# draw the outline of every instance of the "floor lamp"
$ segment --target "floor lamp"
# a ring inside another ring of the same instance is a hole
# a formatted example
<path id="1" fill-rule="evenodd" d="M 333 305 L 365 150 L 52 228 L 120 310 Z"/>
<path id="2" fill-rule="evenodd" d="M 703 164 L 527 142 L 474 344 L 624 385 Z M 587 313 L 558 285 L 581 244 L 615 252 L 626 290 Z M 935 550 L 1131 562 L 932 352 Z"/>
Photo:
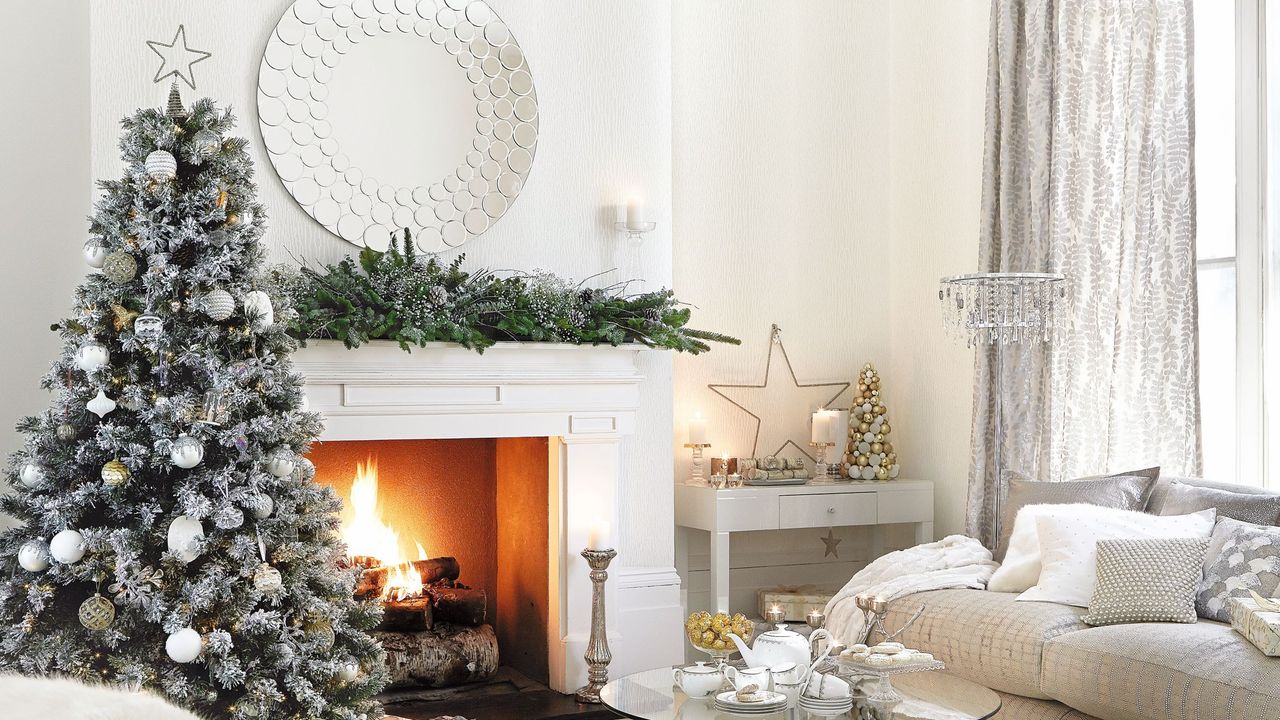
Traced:
<path id="1" fill-rule="evenodd" d="M 996 475 L 995 490 L 992 506 L 992 542 L 1000 537 L 1005 489 L 1003 458 L 1004 431 L 1003 400 L 1005 346 L 1013 344 L 1052 344 L 1058 337 L 1068 317 L 1067 282 L 1064 275 L 1045 273 L 976 273 L 941 278 L 938 294 L 945 328 L 953 337 L 964 340 L 967 347 L 994 346 L 996 359 L 995 394 L 995 441 L 993 456 Z"/>

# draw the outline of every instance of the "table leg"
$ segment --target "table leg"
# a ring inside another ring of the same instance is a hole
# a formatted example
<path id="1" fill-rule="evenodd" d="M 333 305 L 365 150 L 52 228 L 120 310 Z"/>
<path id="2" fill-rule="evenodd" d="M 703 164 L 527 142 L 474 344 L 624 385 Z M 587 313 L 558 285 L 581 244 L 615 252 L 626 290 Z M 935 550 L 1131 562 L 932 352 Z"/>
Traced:
<path id="1" fill-rule="evenodd" d="M 934 530 L 932 521 L 922 522 L 916 524 L 915 533 L 915 540 L 917 545 L 933 542 L 934 538 Z"/>
<path id="2" fill-rule="evenodd" d="M 691 530 L 678 524 L 675 528 L 675 567 L 681 583 L 681 604 L 687 615 L 688 609 L 689 573 L 689 534 Z"/>
<path id="3" fill-rule="evenodd" d="M 869 562 L 873 561 L 881 556 L 885 553 L 884 534 L 883 526 L 875 525 L 870 527 L 871 539 Z"/>
<path id="4" fill-rule="evenodd" d="M 711 593 L 715 606 L 716 612 L 729 612 L 729 586 L 730 534 L 726 532 L 710 532 L 710 559 Z"/>

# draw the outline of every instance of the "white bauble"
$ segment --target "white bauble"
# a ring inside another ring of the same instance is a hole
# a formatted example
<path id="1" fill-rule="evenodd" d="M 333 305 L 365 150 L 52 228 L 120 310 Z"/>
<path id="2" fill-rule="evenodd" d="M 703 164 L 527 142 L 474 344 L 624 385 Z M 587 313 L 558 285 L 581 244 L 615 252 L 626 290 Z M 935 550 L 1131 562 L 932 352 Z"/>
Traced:
<path id="1" fill-rule="evenodd" d="M 222 288 L 215 288 L 203 296 L 201 300 L 205 314 L 217 323 L 227 319 L 233 314 L 235 307 L 234 299 L 230 293 Z"/>
<path id="2" fill-rule="evenodd" d="M 263 494 L 258 494 L 249 499 L 246 506 L 256 519 L 264 519 L 270 516 L 274 510 L 274 501 L 269 495 Z"/>
<path id="3" fill-rule="evenodd" d="M 242 300 L 242 304 L 246 315 L 254 320 L 254 326 L 258 328 L 267 327 L 274 323 L 274 312 L 270 297 L 266 292 L 259 290 L 254 290 L 246 294 Z"/>
<path id="4" fill-rule="evenodd" d="M 269 452 L 266 463 L 266 470 L 276 478 L 283 478 L 289 476 L 294 470 L 296 466 L 296 459 L 294 453 L 286 447 L 279 447 Z"/>
<path id="5" fill-rule="evenodd" d="M 59 532 L 51 540 L 49 550 L 52 557 L 55 561 L 66 564 L 73 564 L 82 559 L 86 551 L 82 534 L 75 530 L 67 529 Z"/>
<path id="6" fill-rule="evenodd" d="M 204 532 L 201 522 L 184 514 L 179 516 L 172 521 L 168 529 L 167 538 L 168 550 L 175 553 L 183 562 L 189 563 L 198 558 L 200 541 L 204 536 Z"/>
<path id="7" fill-rule="evenodd" d="M 867 480 L 871 480 L 875 478 L 875 469 L 870 466 L 866 466 L 861 469 L 861 475 L 862 479 Z"/>
<path id="8" fill-rule="evenodd" d="M 82 250 L 85 261 L 92 268 L 99 269 L 103 267 L 108 252 L 105 246 L 98 239 L 91 239 L 84 244 Z"/>
<path id="9" fill-rule="evenodd" d="M 166 653 L 175 663 L 190 663 L 198 658 L 203 648 L 203 641 L 200 635 L 195 629 L 188 627 L 177 631 L 169 635 L 165 644 Z"/>
<path id="10" fill-rule="evenodd" d="M 91 412 L 101 418 L 115 410 L 117 406 L 116 402 L 106 395 L 104 391 L 100 389 L 96 396 L 86 403 L 86 408 Z"/>
<path id="11" fill-rule="evenodd" d="M 45 478 L 43 469 L 38 464 L 32 463 L 25 463 L 19 472 L 20 480 L 24 486 L 30 489 L 35 489 L 42 485 Z"/>
<path id="12" fill-rule="evenodd" d="M 84 344 L 77 352 L 75 360 L 77 366 L 86 373 L 92 372 L 108 364 L 110 356 L 108 349 L 97 341 Z"/>
<path id="13" fill-rule="evenodd" d="M 18 555 L 19 564 L 24 569 L 31 572 L 41 572 L 49 567 L 49 553 L 43 542 L 39 540 L 30 540 L 20 548 Z"/>
<path id="14" fill-rule="evenodd" d="M 338 679 L 345 683 L 350 683 L 355 681 L 359 677 L 360 671 L 359 663 L 353 661 L 345 663 L 339 667 L 337 675 Z"/>
<path id="15" fill-rule="evenodd" d="M 177 165 L 176 158 L 166 150 L 157 150 L 152 152 L 145 158 L 144 165 L 146 173 L 154 180 L 160 182 L 171 180 L 176 177 Z"/>
<path id="16" fill-rule="evenodd" d="M 180 435 L 171 445 L 170 455 L 171 463 L 176 466 L 185 469 L 192 469 L 203 460 L 204 449 L 202 443 L 194 437 L 187 435 Z"/>

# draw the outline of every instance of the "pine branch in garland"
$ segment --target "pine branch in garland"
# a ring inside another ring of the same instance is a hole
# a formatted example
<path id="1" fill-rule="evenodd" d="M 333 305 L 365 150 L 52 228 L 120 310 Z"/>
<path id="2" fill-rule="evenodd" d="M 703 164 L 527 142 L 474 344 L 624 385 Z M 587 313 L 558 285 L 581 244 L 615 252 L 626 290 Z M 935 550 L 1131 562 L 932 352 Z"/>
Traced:
<path id="1" fill-rule="evenodd" d="M 298 313 L 289 328 L 298 339 L 338 339 L 351 349 L 375 339 L 393 340 L 406 350 L 432 342 L 454 342 L 479 352 L 499 341 L 544 342 L 615 346 L 630 343 L 696 354 L 710 350 L 710 343 L 740 344 L 739 340 L 724 334 L 687 327 L 692 311 L 676 299 L 670 290 L 625 295 L 625 284 L 604 288 L 589 288 L 542 271 L 501 277 L 487 270 L 463 271 L 464 255 L 443 266 L 435 256 L 422 263 L 416 256 L 411 233 L 405 229 L 401 238 L 392 238 L 388 251 L 362 250 L 357 261 L 348 258 L 320 269 L 277 270 L 274 277 L 282 293 L 291 299 Z"/>

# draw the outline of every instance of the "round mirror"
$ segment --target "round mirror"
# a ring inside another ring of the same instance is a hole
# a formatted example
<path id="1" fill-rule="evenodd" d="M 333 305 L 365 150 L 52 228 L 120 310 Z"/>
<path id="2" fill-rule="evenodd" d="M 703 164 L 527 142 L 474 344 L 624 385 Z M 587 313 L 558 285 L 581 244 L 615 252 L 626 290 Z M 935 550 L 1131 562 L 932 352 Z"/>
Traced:
<path id="1" fill-rule="evenodd" d="M 282 16 L 267 44 L 260 69 L 258 107 L 264 143 L 279 178 L 302 208 L 329 231 L 354 244 L 386 249 L 392 231 L 410 227 L 424 252 L 439 252 L 483 233 L 508 211 L 531 172 L 538 136 L 538 110 L 533 80 L 522 49 L 494 11 L 482 0 L 297 0 Z"/>

